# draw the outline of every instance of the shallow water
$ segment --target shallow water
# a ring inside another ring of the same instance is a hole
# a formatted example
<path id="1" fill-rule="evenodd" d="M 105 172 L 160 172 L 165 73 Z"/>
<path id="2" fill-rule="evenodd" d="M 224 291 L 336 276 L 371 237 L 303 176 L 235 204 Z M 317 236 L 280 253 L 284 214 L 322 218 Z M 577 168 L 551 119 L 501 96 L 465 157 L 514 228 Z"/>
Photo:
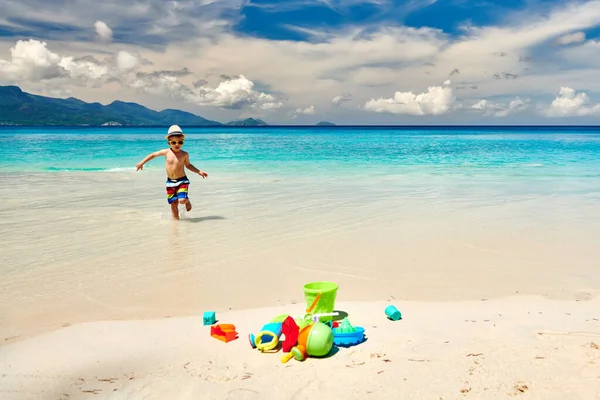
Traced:
<path id="1" fill-rule="evenodd" d="M 348 300 L 384 300 L 388 298 L 418 300 L 453 300 L 530 293 L 562 298 L 583 298 L 600 292 L 598 237 L 600 232 L 600 136 L 586 131 L 435 131 L 267 129 L 231 130 L 191 129 L 185 143 L 195 165 L 209 173 L 208 180 L 190 173 L 193 210 L 177 222 L 172 221 L 166 199 L 162 160 L 153 160 L 144 170 L 136 173 L 133 166 L 149 152 L 161 147 L 163 132 L 158 129 L 29 130 L 21 128 L 0 130 L 3 142 L 19 144 L 0 148 L 0 239 L 0 337 L 19 336 L 87 320 L 197 315 L 208 309 L 223 310 L 303 301 L 302 284 L 314 280 L 332 280 L 340 284 L 339 297 Z"/>

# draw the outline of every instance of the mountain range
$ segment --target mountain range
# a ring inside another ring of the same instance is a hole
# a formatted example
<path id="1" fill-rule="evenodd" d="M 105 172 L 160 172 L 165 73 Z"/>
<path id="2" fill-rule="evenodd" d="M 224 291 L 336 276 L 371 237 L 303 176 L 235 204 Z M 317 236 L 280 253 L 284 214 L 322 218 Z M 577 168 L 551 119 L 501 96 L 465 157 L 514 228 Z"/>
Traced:
<path id="1" fill-rule="evenodd" d="M 0 86 L 0 125 L 68 126 L 130 126 L 171 125 L 220 126 L 224 125 L 239 126 L 263 126 L 267 125 L 263 120 L 251 118 L 233 121 L 224 124 L 190 113 L 174 109 L 167 109 L 160 111 L 151 110 L 139 104 L 131 102 L 115 101 L 106 106 L 99 103 L 88 103 L 72 97 L 64 99 L 35 95 L 24 92 L 17 86 Z"/>

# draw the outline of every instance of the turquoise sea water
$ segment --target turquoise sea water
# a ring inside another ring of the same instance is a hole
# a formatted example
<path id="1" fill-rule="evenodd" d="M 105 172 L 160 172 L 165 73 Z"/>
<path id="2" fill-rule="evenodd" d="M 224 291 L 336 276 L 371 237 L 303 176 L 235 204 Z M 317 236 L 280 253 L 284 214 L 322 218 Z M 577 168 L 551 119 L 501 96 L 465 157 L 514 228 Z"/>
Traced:
<path id="1" fill-rule="evenodd" d="M 256 170 L 282 173 L 297 171 L 298 167 L 313 170 L 334 168 L 339 172 L 355 173 L 357 168 L 367 168 L 380 173 L 405 173 L 418 172 L 462 174 L 493 172 L 510 175 L 552 175 L 582 177 L 600 177 L 600 132 L 594 127 L 500 127 L 456 128 L 450 127 L 430 128 L 357 128 L 188 128 L 185 148 L 190 154 L 193 162 L 232 171 Z M 148 153 L 165 147 L 165 128 L 54 128 L 2 127 L 0 133 L 3 144 L 0 148 L 0 171 L 106 171 L 131 168 Z"/>
<path id="2" fill-rule="evenodd" d="M 260 174 L 325 178 L 349 177 L 374 179 L 398 176 L 485 177 L 538 180 L 551 179 L 565 179 L 587 182 L 600 180 L 600 134 L 595 127 L 474 127 L 373 128 L 365 127 L 341 128 L 185 128 L 187 135 L 185 149 L 190 153 L 192 161 L 197 167 L 221 174 Z M 0 172 L 115 171 L 132 169 L 148 153 L 165 147 L 165 128 L 54 128 L 4 127 L 0 130 Z M 162 170 L 163 164 L 155 159 L 144 168 Z"/>

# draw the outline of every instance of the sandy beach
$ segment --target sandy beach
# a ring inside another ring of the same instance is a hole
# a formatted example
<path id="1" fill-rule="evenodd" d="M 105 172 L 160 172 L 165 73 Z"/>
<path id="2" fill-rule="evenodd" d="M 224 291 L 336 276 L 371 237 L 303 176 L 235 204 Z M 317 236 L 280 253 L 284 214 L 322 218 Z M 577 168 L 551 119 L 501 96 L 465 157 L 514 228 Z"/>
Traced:
<path id="1" fill-rule="evenodd" d="M 128 171 L 92 173 L 21 174 L 22 204 L 10 197 L 3 198 L 1 234 L 3 239 L 0 295 L 0 399 L 247 399 L 362 398 L 459 399 L 464 398 L 599 399 L 600 277 L 597 272 L 600 207 L 594 194 L 575 195 L 577 181 L 547 192 L 514 183 L 479 180 L 476 186 L 460 179 L 402 176 L 373 178 L 367 175 L 349 178 L 325 175 L 284 180 L 280 176 L 215 173 L 209 180 L 192 182 L 191 197 L 195 208 L 178 222 L 171 221 L 163 194 L 161 170 L 138 174 Z M 341 348 L 329 358 L 280 363 L 281 354 L 262 354 L 249 346 L 246 336 L 280 313 L 302 314 L 305 306 L 303 284 L 315 281 L 332 281 L 339 285 L 336 308 L 348 312 L 351 323 L 365 328 L 368 341 L 351 348 Z M 203 311 L 214 310 L 220 323 L 235 323 L 240 337 L 227 344 L 212 338 L 202 322 Z M 402 321 L 390 322 L 383 313 L 386 304 L 394 304 L 404 313 Z M 0 184 L 9 184 L 10 175 L 3 174 Z M 70 190 L 53 191 L 58 184 Z"/>
<path id="2" fill-rule="evenodd" d="M 529 296 L 513 296 L 505 299 L 462 302 L 393 302 L 404 313 L 401 321 L 388 320 L 382 310 L 390 302 L 339 302 L 337 308 L 346 311 L 354 325 L 365 327 L 366 342 L 352 347 L 336 349 L 328 358 L 309 358 L 301 363 L 293 359 L 283 365 L 280 361 L 282 353 L 266 354 L 250 348 L 246 334 L 257 331 L 263 322 L 276 315 L 303 311 L 299 305 L 293 305 L 226 312 L 217 314 L 220 323 L 234 323 L 239 333 L 238 339 L 225 343 L 212 338 L 201 317 L 163 319 L 159 320 L 98 322 L 74 325 L 27 340 L 0 347 L 0 392 L 4 400 L 49 399 L 262 399 L 266 398 L 289 399 L 328 398 L 484 399 L 600 399 L 600 303 L 597 299 L 562 301 Z"/>

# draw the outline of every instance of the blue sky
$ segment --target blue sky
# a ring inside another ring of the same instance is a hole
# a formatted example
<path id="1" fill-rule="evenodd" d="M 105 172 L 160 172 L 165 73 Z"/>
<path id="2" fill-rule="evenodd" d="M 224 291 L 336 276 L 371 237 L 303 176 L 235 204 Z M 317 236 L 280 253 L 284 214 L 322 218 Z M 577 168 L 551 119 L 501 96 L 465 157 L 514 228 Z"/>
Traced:
<path id="1" fill-rule="evenodd" d="M 117 1 L 67 0 L 0 0 L 0 84 L 14 84 L 32 93 L 107 103 L 117 99 L 137 102 L 155 109 L 178 108 L 221 121 L 255 116 L 274 124 L 313 124 L 324 119 L 340 124 L 422 124 L 453 123 L 510 124 L 516 123 L 573 124 L 599 123 L 600 110 L 600 0 L 575 2 L 547 0 L 506 0 L 501 2 L 460 0 L 289 0 L 189 0 L 175 1 L 149 0 L 124 3 Z"/>

